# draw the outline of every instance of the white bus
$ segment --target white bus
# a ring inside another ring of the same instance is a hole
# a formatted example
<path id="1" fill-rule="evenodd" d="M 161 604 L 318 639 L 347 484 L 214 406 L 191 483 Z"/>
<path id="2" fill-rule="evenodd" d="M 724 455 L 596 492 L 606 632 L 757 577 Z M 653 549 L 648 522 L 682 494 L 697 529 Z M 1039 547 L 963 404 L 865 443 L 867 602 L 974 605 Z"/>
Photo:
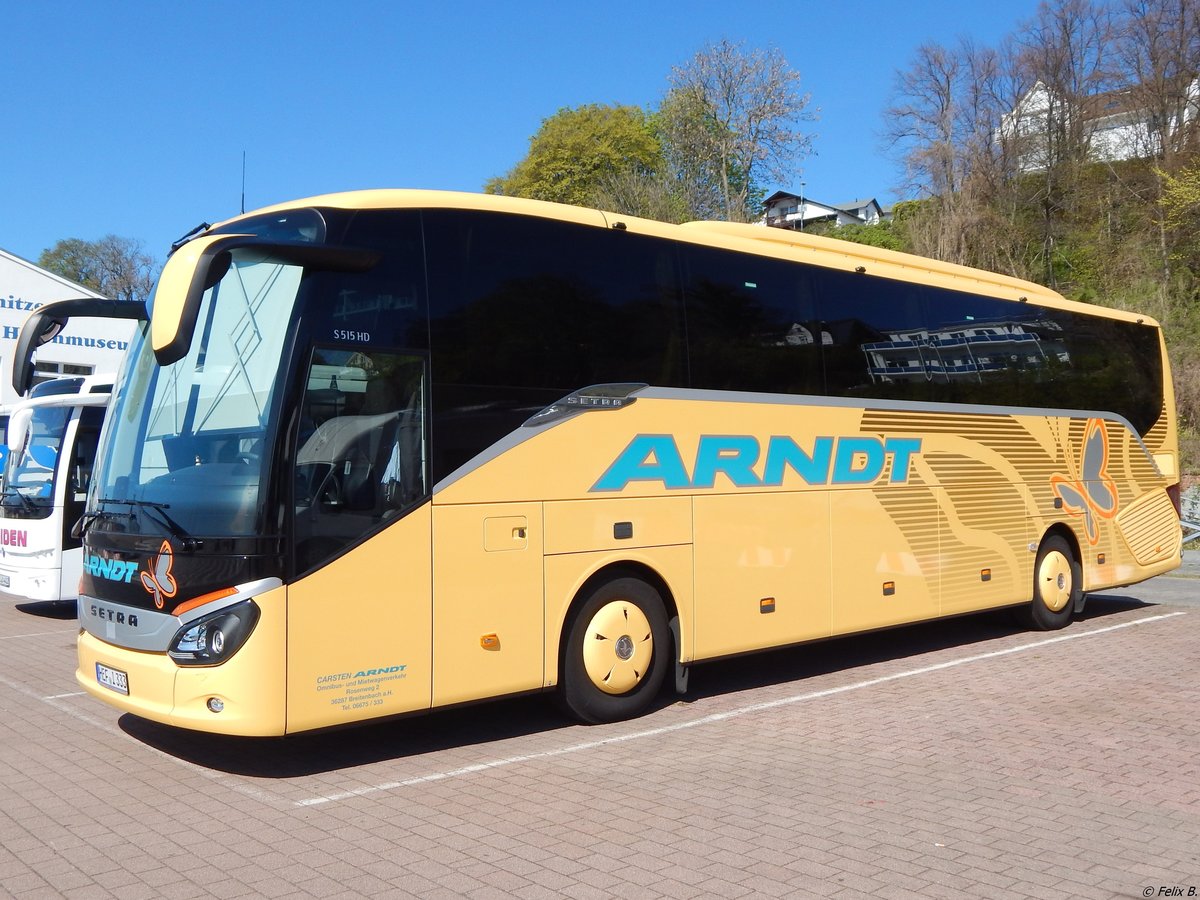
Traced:
<path id="1" fill-rule="evenodd" d="M 32 601 L 75 600 L 82 568 L 82 543 L 72 532 L 81 517 L 96 455 L 96 449 L 113 382 L 111 373 L 46 381 L 33 387 L 30 398 L 9 407 L 3 490 L 0 494 L 0 591 Z"/>

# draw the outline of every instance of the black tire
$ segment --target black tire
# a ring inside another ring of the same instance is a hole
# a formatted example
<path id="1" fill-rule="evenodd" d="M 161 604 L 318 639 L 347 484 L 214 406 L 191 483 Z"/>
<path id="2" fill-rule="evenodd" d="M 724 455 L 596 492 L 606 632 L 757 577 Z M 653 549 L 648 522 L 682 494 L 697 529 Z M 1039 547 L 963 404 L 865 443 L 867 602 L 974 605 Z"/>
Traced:
<path id="1" fill-rule="evenodd" d="M 671 663 L 673 643 L 662 598 L 654 587 L 635 577 L 620 577 L 599 585 L 582 602 L 571 617 L 561 662 L 560 699 L 566 709 L 583 722 L 597 724 L 635 717 L 645 711 L 658 694 Z"/>
<path id="2" fill-rule="evenodd" d="M 1034 568 L 1033 596 L 1029 606 L 1019 609 L 1019 619 L 1025 626 L 1037 630 L 1046 631 L 1062 629 L 1070 622 L 1075 608 L 1082 596 L 1082 573 L 1080 564 L 1072 547 L 1066 539 L 1058 535 L 1050 535 L 1045 538 L 1039 548 Z"/>

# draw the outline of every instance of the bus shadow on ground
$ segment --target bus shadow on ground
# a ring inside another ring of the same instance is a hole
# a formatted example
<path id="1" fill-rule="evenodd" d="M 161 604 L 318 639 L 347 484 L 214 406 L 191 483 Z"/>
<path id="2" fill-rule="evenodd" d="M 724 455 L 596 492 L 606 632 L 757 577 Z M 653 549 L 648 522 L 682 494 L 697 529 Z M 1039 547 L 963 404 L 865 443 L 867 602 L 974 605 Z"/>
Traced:
<path id="1" fill-rule="evenodd" d="M 43 618 L 62 620 L 76 619 L 78 615 L 77 610 L 77 604 L 75 600 L 59 600 L 57 601 L 43 601 L 19 603 L 15 604 L 15 608 L 20 612 Z"/>
<path id="2" fill-rule="evenodd" d="M 118 724 L 127 735 L 159 751 L 206 768 L 254 778 L 284 779 L 300 777 L 471 746 L 486 746 L 526 736 L 579 727 L 543 695 L 502 700 L 285 738 L 243 738 L 209 734 L 164 726 L 126 713 Z M 1024 632 L 1007 609 L 801 645 L 703 664 L 692 669 L 688 693 L 680 698 L 665 690 L 652 713 L 671 705 L 692 703 L 712 697 L 795 682 L 884 662 L 892 662 L 958 647 L 976 647 L 984 653 L 991 642 Z M 1089 621 L 1153 606 L 1131 597 L 1107 595 L 1091 597 L 1078 621 Z M 1047 633 L 1027 632 L 1032 642 Z"/>
<path id="3" fill-rule="evenodd" d="M 1013 610 L 1003 609 L 929 622 L 901 626 L 721 660 L 695 667 L 691 675 L 688 694 L 681 700 L 690 702 L 718 695 L 794 682 L 885 662 L 896 662 L 954 648 L 978 648 L 973 652 L 986 653 L 992 641 L 1023 634 L 1032 642 L 1051 636 L 1053 632 L 1030 631 L 1018 623 Z M 1076 624 L 1152 606 L 1131 596 L 1089 597 L 1083 613 L 1075 618 Z"/>
<path id="4" fill-rule="evenodd" d="M 249 777 L 277 779 L 300 777 L 388 761 L 422 756 L 450 749 L 495 743 L 574 726 L 545 696 L 533 696 L 508 699 L 282 738 L 251 738 L 209 734 L 174 728 L 126 714 L 118 720 L 119 727 L 128 735 L 164 753 L 206 768 Z"/>

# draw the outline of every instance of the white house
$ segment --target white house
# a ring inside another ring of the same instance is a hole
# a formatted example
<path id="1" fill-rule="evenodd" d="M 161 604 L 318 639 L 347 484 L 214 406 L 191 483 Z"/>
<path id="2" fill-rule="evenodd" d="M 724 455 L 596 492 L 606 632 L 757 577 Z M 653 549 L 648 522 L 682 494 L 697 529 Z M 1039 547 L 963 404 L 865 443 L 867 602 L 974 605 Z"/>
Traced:
<path id="1" fill-rule="evenodd" d="M 1200 120 L 1200 78 L 1194 78 L 1183 86 L 1178 98 L 1179 111 L 1161 127 L 1155 127 L 1154 113 L 1141 102 L 1136 91 L 1128 88 L 1101 93 L 1085 98 L 1076 112 L 1081 137 L 1086 142 L 1091 158 L 1097 161 L 1117 161 L 1155 156 L 1161 152 L 1161 134 L 1176 134 Z M 1012 111 L 1004 115 L 999 131 L 1000 140 L 1015 143 L 1022 171 L 1031 172 L 1045 170 L 1049 163 L 1050 147 L 1045 137 L 1049 121 L 1070 114 L 1070 110 L 1055 110 L 1056 96 L 1046 85 L 1039 81 L 1021 97 Z"/>
<path id="2" fill-rule="evenodd" d="M 1046 366 L 1050 358 L 1069 365 L 1070 358 L 1063 343 L 1053 334 L 1062 327 L 1051 321 L 1020 322 L 1016 321 L 980 321 L 973 325 L 933 330 L 926 329 L 891 333 L 881 336 L 887 339 L 863 343 L 861 347 L 866 356 L 872 380 L 883 382 L 927 381 L 936 378 L 947 381 L 966 379 L 982 381 L 985 374 L 1014 370 L 1028 370 Z"/>
<path id="3" fill-rule="evenodd" d="M 837 227 L 849 224 L 878 224 L 884 217 L 882 208 L 874 198 L 856 200 L 843 204 L 833 205 L 822 203 L 811 198 L 783 191 L 778 191 L 764 201 L 765 215 L 763 222 L 769 226 L 800 230 L 812 224 L 831 222 Z"/>
<path id="4" fill-rule="evenodd" d="M 49 302 L 80 297 L 100 297 L 97 293 L 12 254 L 0 249 L 0 404 L 7 406 L 17 399 L 12 383 L 13 358 L 20 329 L 33 310 Z M 116 371 L 132 338 L 137 323 L 131 320 L 73 319 L 53 341 L 38 350 L 35 359 L 35 382 L 59 375 L 80 375 Z"/>

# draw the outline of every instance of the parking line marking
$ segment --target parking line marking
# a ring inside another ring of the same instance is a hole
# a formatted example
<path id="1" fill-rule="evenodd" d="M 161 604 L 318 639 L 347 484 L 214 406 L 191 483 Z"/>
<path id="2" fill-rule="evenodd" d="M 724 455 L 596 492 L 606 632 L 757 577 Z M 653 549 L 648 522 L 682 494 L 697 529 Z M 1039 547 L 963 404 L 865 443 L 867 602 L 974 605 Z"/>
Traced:
<path id="1" fill-rule="evenodd" d="M 595 749 L 606 746 L 663 735 L 712 724 L 754 713 L 824 698 L 1018 653 L 1072 640 L 1105 634 L 1131 627 L 1154 623 L 1188 614 L 1181 611 L 1148 617 L 1101 628 L 1061 635 L 1017 646 L 939 663 L 835 687 L 749 705 L 666 726 L 584 742 L 556 749 L 502 758 L 453 769 L 367 787 L 293 801 L 296 806 L 305 807 L 337 802 L 366 795 L 470 775 L 493 769 Z"/>
<path id="2" fill-rule="evenodd" d="M 74 632 L 56 631 L 52 632 L 30 633 L 24 634 L 0 636 L 0 641 L 7 640 L 15 640 L 45 636 L 62 635 L 69 635 L 74 638 Z"/>
<path id="3" fill-rule="evenodd" d="M 85 691 L 44 697 L 21 684 L 0 674 L 0 684 L 24 696 L 35 699 L 76 720 L 110 734 L 132 742 L 158 756 L 204 778 L 218 782 L 240 794 L 247 796 L 274 808 L 280 808 L 280 798 L 270 793 L 232 779 L 225 773 L 215 771 L 180 758 L 143 742 L 114 727 L 112 722 L 101 720 L 62 701 L 62 699 L 85 695 Z"/>

